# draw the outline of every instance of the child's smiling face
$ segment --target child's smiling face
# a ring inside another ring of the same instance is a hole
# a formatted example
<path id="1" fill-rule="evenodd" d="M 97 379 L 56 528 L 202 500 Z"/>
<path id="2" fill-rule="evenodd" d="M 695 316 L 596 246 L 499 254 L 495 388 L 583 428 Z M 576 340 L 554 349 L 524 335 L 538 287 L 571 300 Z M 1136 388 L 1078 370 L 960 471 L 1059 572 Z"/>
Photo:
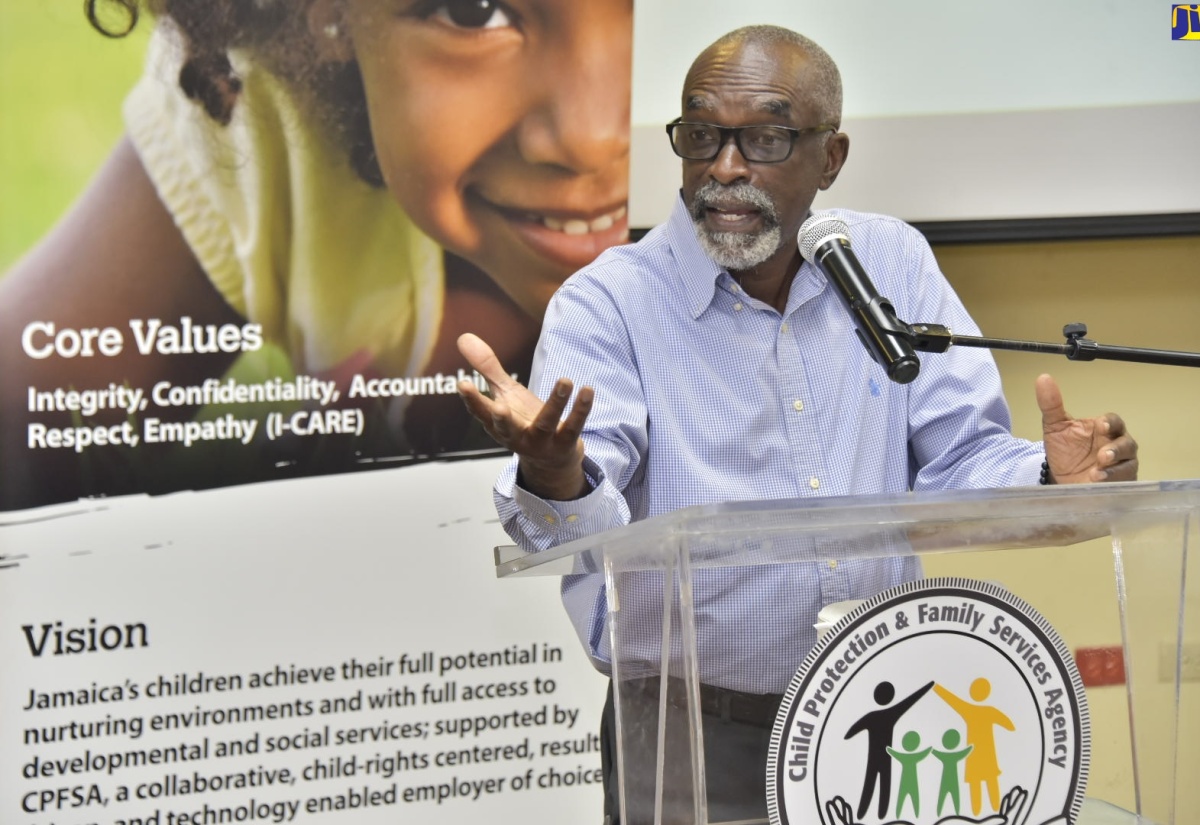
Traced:
<path id="1" fill-rule="evenodd" d="M 348 0 L 343 17 L 362 73 L 376 154 L 389 190 L 414 221 L 441 245 L 485 270 L 528 314 L 539 319 L 552 293 L 565 278 L 608 246 L 626 241 L 632 29 L 632 0 Z"/>

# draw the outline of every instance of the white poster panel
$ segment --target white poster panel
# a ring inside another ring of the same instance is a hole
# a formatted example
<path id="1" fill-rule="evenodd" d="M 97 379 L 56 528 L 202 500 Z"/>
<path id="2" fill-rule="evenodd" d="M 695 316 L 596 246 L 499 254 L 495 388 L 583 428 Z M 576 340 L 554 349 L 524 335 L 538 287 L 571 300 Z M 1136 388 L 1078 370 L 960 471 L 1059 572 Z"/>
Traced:
<path id="1" fill-rule="evenodd" d="M 584 821 L 601 816 L 598 722 L 607 681 L 590 667 L 560 605 L 556 579 L 497 581 L 491 548 L 508 542 L 495 519 L 489 491 L 501 460 L 480 460 L 168 495 L 87 501 L 7 515 L 0 530 L 0 658 L 0 821 L 16 824 L 186 825 L 229 822 L 452 823 L 479 821 Z"/>

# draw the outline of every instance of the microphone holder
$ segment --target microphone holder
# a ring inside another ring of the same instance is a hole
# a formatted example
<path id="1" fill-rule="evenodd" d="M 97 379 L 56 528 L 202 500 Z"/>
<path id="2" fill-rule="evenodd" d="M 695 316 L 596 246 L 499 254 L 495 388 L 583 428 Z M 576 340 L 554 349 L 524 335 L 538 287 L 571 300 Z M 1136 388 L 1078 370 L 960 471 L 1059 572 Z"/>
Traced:
<path id="1" fill-rule="evenodd" d="M 1091 361 L 1100 359 L 1179 366 L 1200 367 L 1200 353 L 1104 345 L 1087 338 L 1087 326 L 1081 322 L 1064 325 L 1065 345 L 1023 340 L 956 335 L 943 325 L 927 323 L 909 324 L 908 337 L 914 349 L 923 352 L 944 353 L 953 345 L 1064 355 L 1071 361 Z"/>

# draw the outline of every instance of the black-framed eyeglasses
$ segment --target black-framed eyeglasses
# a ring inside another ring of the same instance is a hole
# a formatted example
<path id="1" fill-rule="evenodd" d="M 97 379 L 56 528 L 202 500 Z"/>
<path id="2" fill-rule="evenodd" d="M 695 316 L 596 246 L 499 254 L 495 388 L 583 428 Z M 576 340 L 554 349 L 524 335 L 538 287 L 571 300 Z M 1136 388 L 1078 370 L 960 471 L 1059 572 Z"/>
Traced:
<path id="1" fill-rule="evenodd" d="M 773 125 L 756 125 L 729 127 L 697 122 L 688 122 L 678 118 L 665 126 L 675 154 L 682 158 L 690 160 L 711 160 L 717 157 L 727 140 L 732 136 L 739 151 L 746 161 L 758 163 L 779 163 L 789 158 L 796 143 L 800 138 L 813 134 L 836 131 L 836 124 L 824 124 L 802 129 Z"/>

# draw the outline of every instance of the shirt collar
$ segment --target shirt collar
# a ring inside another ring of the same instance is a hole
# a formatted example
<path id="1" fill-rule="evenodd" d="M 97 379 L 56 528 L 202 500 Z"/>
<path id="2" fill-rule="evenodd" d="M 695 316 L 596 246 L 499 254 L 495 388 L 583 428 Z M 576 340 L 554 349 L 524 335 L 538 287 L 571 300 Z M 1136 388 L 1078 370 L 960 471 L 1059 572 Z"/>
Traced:
<path id="1" fill-rule="evenodd" d="M 711 305 L 716 292 L 716 285 L 722 273 L 729 279 L 727 271 L 720 267 L 705 254 L 698 241 L 693 221 L 680 192 L 666 227 L 668 241 L 679 268 L 679 277 L 687 301 L 688 309 L 695 320 Z"/>

